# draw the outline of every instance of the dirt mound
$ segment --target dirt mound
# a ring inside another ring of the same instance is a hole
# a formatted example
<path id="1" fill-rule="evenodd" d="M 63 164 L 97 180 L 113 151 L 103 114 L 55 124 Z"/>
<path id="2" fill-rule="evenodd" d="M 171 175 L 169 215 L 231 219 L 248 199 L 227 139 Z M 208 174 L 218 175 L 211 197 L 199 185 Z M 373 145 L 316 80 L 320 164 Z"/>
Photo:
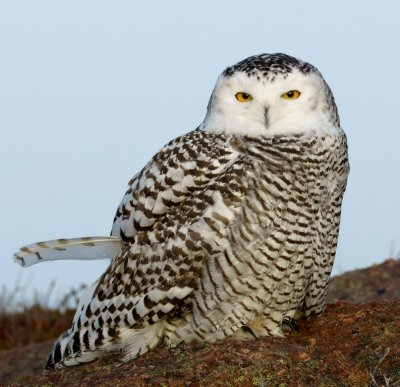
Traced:
<path id="1" fill-rule="evenodd" d="M 347 273 L 332 279 L 328 298 L 330 302 L 322 316 L 300 322 L 300 332 L 288 334 L 287 338 L 269 338 L 246 342 L 226 341 L 211 345 L 194 344 L 173 349 L 159 348 L 131 362 L 120 364 L 116 358 L 107 358 L 87 365 L 44 373 L 40 371 L 52 341 L 23 348 L 0 352 L 0 381 L 6 383 L 12 381 L 14 386 L 60 385 L 137 386 L 161 385 L 171 386 L 192 385 L 217 386 L 221 385 L 244 386 L 251 385 L 272 386 L 391 386 L 400 380 L 400 261 L 389 260 L 370 268 Z M 18 378 L 18 370 L 24 370 L 24 374 L 20 373 Z M 353 302 L 336 301 L 342 299 Z M 30 373 L 37 376 L 26 377 Z"/>
<path id="2" fill-rule="evenodd" d="M 339 300 L 357 303 L 367 301 L 387 299 L 395 300 L 400 298 L 400 260 L 389 259 L 380 264 L 374 265 L 365 269 L 357 270 L 345 273 L 337 277 L 333 277 L 329 285 L 327 301 L 329 303 Z"/>

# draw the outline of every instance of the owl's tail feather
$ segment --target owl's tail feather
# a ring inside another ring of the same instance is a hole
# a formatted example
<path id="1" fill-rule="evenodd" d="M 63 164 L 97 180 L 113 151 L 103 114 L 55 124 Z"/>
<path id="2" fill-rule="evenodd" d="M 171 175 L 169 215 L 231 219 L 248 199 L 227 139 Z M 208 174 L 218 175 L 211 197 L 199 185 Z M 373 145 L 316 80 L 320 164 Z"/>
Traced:
<path id="1" fill-rule="evenodd" d="M 60 239 L 36 243 L 22 247 L 19 251 L 14 254 L 14 260 L 22 266 L 26 267 L 43 261 L 62 260 L 74 259 L 79 260 L 86 260 L 111 259 L 117 255 L 122 246 L 122 242 L 121 238 L 115 237 L 82 237 L 84 238 Z"/>
<path id="2" fill-rule="evenodd" d="M 91 362 L 101 357 L 104 352 L 94 346 L 93 335 L 101 336 L 101 334 L 96 335 L 96 331 L 89 332 L 87 329 L 80 331 L 68 331 L 58 338 L 54 344 L 45 365 L 45 369 L 57 369 Z"/>
<path id="3" fill-rule="evenodd" d="M 81 327 L 81 329 L 74 331 L 74 326 L 64 334 L 60 336 L 53 346 L 45 365 L 45 369 L 57 369 L 91 362 L 111 352 L 117 352 L 123 355 L 121 360 L 125 362 L 133 359 L 156 347 L 162 339 L 164 331 L 164 321 L 160 321 L 152 325 L 139 329 L 130 328 L 126 327 L 121 329 L 108 326 L 96 329 Z"/>

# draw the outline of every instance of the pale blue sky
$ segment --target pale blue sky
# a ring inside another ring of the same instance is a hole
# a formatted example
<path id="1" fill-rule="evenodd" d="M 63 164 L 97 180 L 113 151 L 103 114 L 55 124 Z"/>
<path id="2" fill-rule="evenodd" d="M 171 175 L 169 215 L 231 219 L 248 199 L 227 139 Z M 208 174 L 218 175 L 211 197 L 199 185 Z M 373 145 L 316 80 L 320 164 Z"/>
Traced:
<path id="1" fill-rule="evenodd" d="M 266 52 L 284 52 L 308 61 L 318 67 L 333 90 L 349 141 L 351 173 L 344 201 L 341 231 L 335 270 L 341 271 L 370 265 L 400 252 L 400 124 L 400 65 L 400 1 L 319 1 L 176 1 L 80 1 L 4 0 L 0 2 L 0 230 L 0 283 L 12 288 L 18 275 L 33 289 L 46 290 L 52 278 L 57 281 L 57 292 L 61 293 L 83 282 L 92 283 L 106 267 L 106 261 L 91 262 L 71 261 L 48 263 L 22 270 L 12 260 L 12 253 L 24 244 L 56 238 L 109 234 L 115 210 L 125 190 L 128 181 L 158 149 L 171 139 L 195 128 L 203 119 L 211 90 L 218 75 L 225 67 L 251 55 Z"/>

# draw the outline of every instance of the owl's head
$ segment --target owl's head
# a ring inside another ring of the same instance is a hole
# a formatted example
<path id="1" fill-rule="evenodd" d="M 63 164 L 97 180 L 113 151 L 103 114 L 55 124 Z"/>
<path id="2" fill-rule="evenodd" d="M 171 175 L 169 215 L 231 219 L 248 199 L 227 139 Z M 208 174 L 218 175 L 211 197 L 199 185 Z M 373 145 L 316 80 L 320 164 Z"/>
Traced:
<path id="1" fill-rule="evenodd" d="M 322 130 L 340 127 L 338 114 L 334 98 L 330 89 L 317 69 L 310 64 L 284 54 L 263 54 L 250 57 L 226 69 L 218 79 L 208 105 L 207 115 L 200 129 L 216 132 L 223 132 L 228 134 L 247 135 L 252 136 L 297 133 L 312 130 Z"/>

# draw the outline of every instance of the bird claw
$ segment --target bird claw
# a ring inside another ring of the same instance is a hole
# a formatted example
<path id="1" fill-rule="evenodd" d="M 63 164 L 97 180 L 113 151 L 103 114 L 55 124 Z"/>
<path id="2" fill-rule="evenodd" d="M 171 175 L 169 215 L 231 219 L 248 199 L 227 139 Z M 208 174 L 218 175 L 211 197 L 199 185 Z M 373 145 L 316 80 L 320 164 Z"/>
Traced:
<path id="1" fill-rule="evenodd" d="M 299 332 L 299 327 L 297 323 L 293 318 L 287 316 L 283 318 L 282 325 L 284 325 L 292 331 L 290 332 Z"/>
<path id="2" fill-rule="evenodd" d="M 254 338 L 254 339 L 258 340 L 259 339 L 257 335 L 254 332 L 249 326 L 245 326 L 245 325 L 241 327 L 241 329 L 243 332 L 250 333 Z"/>

